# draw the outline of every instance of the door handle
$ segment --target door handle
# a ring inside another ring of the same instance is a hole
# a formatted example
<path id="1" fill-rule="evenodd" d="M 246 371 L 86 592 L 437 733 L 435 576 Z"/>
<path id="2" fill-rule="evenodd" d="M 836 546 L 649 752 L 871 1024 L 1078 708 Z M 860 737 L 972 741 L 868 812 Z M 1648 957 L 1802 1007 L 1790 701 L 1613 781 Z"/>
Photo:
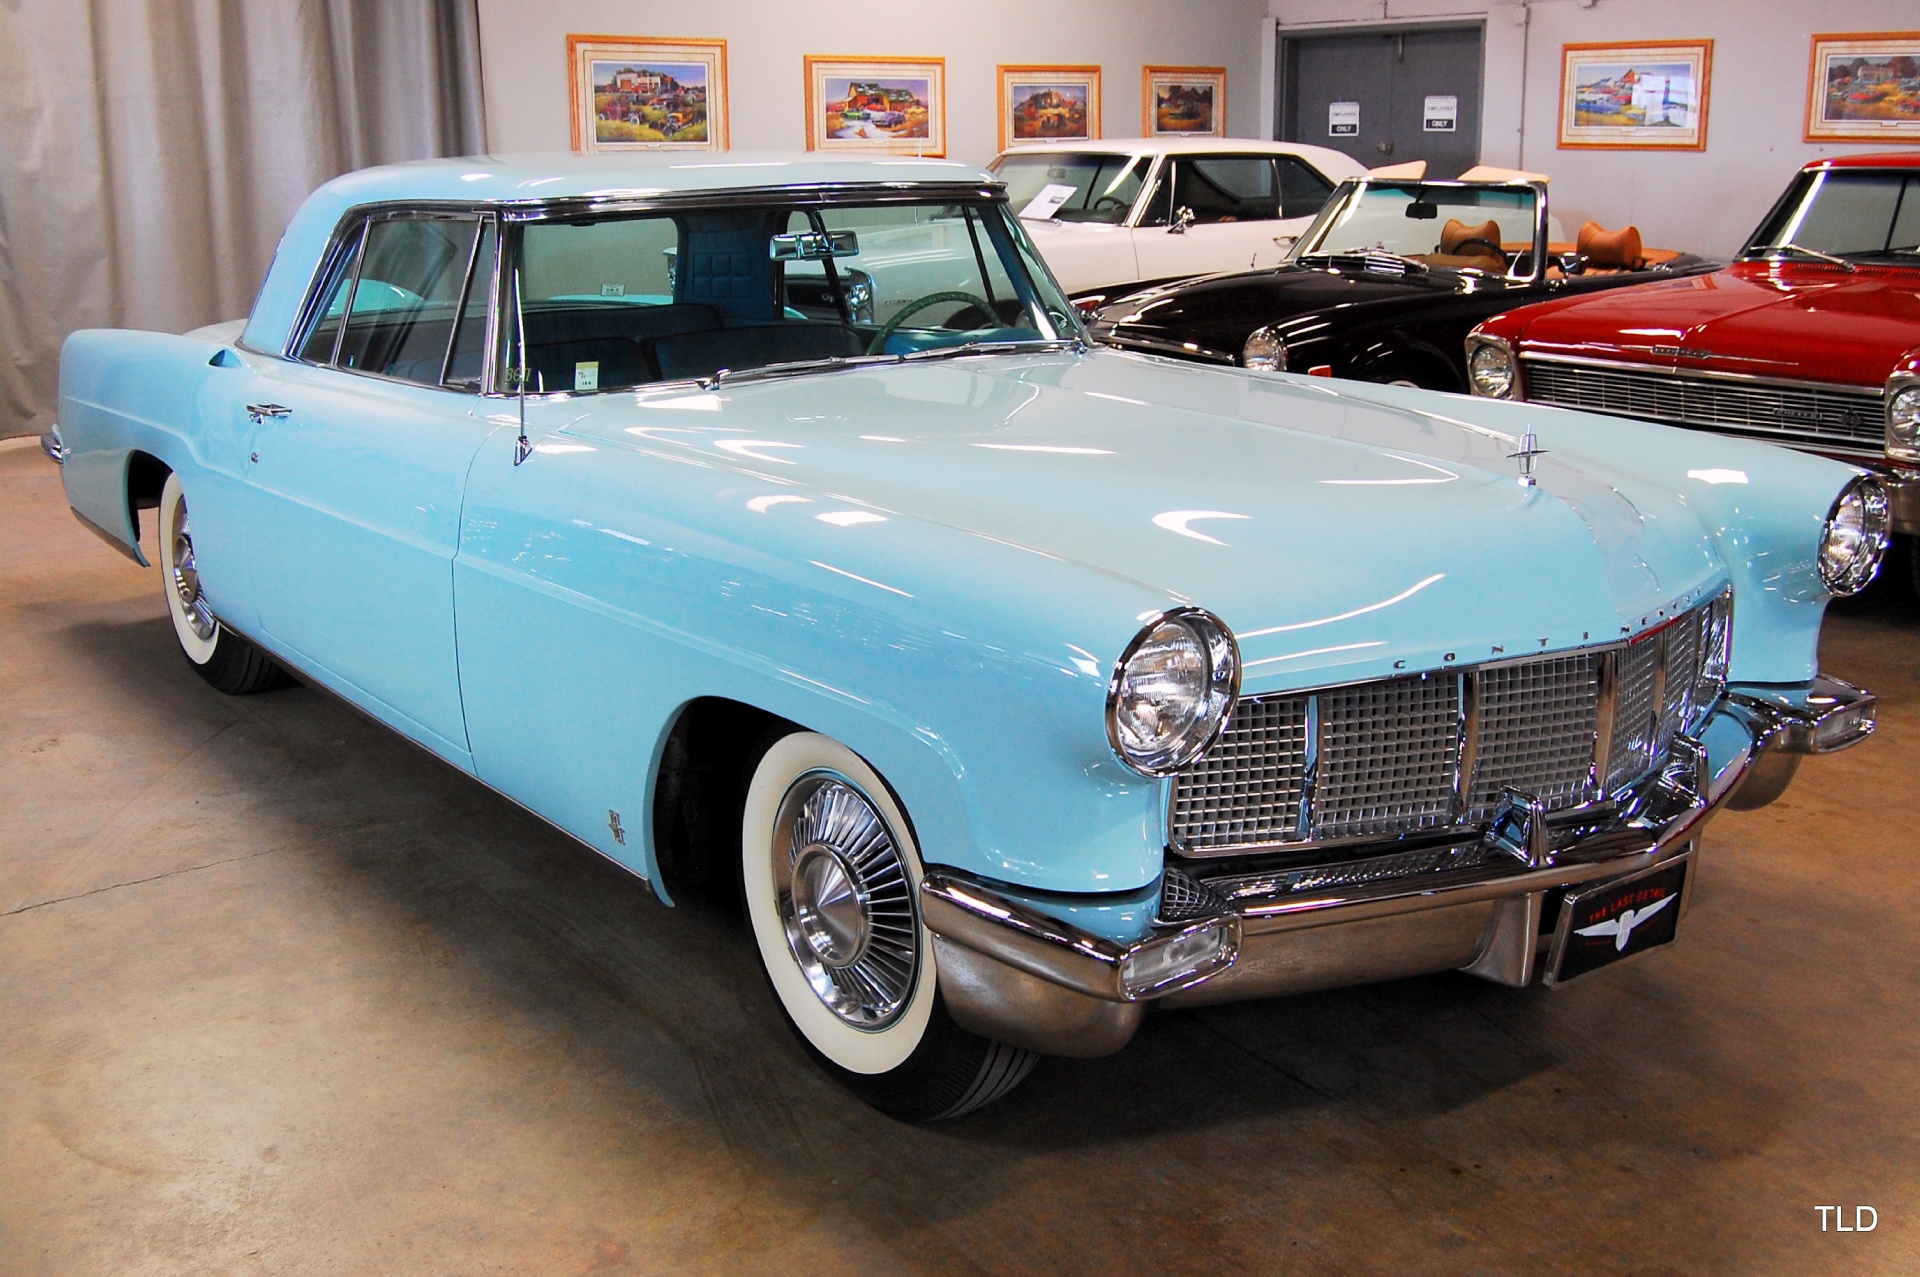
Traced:
<path id="1" fill-rule="evenodd" d="M 246 411 L 248 416 L 256 425 L 268 418 L 283 419 L 291 415 L 291 409 L 278 403 L 247 404 Z"/>

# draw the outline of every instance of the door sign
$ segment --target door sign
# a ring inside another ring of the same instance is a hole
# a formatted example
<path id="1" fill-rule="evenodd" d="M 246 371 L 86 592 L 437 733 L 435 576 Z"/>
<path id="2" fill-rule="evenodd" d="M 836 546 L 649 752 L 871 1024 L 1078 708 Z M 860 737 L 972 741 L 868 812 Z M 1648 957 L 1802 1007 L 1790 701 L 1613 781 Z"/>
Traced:
<path id="1" fill-rule="evenodd" d="M 1456 95 L 1429 95 L 1424 98 L 1423 132 L 1455 132 L 1458 114 L 1458 99 Z"/>
<path id="2" fill-rule="evenodd" d="M 1358 137 L 1360 121 L 1360 103 L 1356 101 L 1338 101 L 1328 103 L 1328 132 L 1330 137 L 1340 137 L 1345 136 Z"/>

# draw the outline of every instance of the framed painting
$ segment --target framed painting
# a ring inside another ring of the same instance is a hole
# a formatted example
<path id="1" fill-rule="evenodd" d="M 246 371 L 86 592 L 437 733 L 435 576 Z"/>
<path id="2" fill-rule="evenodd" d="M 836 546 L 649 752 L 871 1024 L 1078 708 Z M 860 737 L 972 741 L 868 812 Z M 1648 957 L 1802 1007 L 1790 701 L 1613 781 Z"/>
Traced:
<path id="1" fill-rule="evenodd" d="M 1920 142 L 1920 31 L 1909 32 L 1818 34 L 1812 36 L 1807 109 L 1804 137 L 1806 141 Z"/>
<path id="2" fill-rule="evenodd" d="M 805 55 L 807 150 L 943 157 L 946 153 L 944 58 L 854 58 Z"/>
<path id="3" fill-rule="evenodd" d="M 1225 136 L 1225 69 L 1218 67 L 1190 67 L 1144 66 L 1142 89 L 1143 135 L 1149 137 L 1174 136 Z"/>
<path id="4" fill-rule="evenodd" d="M 1712 40 L 1701 41 L 1563 45 L 1558 144 L 1559 148 L 1705 150 Z"/>
<path id="5" fill-rule="evenodd" d="M 572 148 L 579 152 L 650 150 L 681 151 L 719 151 L 728 148 L 726 40 L 568 34 Z"/>
<path id="6" fill-rule="evenodd" d="M 1101 68 L 1097 66 L 1002 65 L 998 67 L 999 150 L 1034 144 L 1093 140 L 1101 136 Z"/>

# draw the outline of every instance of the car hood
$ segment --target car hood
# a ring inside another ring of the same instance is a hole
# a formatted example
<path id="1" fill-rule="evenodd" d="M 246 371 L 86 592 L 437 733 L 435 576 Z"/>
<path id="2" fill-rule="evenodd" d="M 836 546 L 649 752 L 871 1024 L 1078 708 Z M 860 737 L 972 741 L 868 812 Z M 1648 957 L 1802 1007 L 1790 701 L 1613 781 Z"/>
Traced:
<path id="1" fill-rule="evenodd" d="M 1920 269 L 1865 266 L 1851 272 L 1830 265 L 1793 262 L 1744 262 L 1704 276 L 1658 282 L 1521 311 L 1489 324 L 1489 331 L 1511 338 L 1517 332 L 1528 353 L 1626 359 L 1666 366 L 1879 387 L 1903 353 L 1920 345 Z"/>
<path id="2" fill-rule="evenodd" d="M 1406 393 L 1391 407 L 1318 379 L 1247 374 L 1106 350 L 1086 354 L 984 357 L 573 401 L 559 447 L 615 445 L 739 475 L 705 533 L 794 555 L 831 535 L 834 570 L 906 597 L 950 597 L 952 580 L 981 571 L 964 547 L 984 542 L 1099 572 L 1125 596 L 1168 607 L 1188 602 L 1217 612 L 1241 637 L 1250 687 L 1298 685 L 1331 668 L 1359 675 L 1602 641 L 1644 624 L 1681 596 L 1695 596 L 1725 575 L 1700 522 L 1668 491 L 1541 457 L 1536 488 L 1520 486 L 1512 435 L 1471 424 L 1472 400 Z M 933 542 L 897 529 L 931 523 L 962 535 Z M 949 546 L 947 561 L 929 561 L 928 544 Z"/>
<path id="3" fill-rule="evenodd" d="M 1118 341 L 1195 342 L 1213 354 L 1235 358 L 1252 329 L 1274 323 L 1286 329 L 1288 319 L 1307 319 L 1335 309 L 1418 306 L 1424 298 L 1454 297 L 1462 291 L 1461 276 L 1449 270 L 1404 275 L 1358 270 L 1332 270 L 1285 265 L 1271 270 L 1217 275 L 1188 280 L 1169 287 L 1149 289 L 1116 300 L 1100 310 L 1095 333 Z"/>

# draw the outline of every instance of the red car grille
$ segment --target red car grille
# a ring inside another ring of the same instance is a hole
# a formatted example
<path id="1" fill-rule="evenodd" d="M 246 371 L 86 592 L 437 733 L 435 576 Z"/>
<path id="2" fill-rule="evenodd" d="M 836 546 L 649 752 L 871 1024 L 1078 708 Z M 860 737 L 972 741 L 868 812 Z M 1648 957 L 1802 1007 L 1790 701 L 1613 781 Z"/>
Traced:
<path id="1" fill-rule="evenodd" d="M 1532 401 L 1667 423 L 1735 432 L 1803 446 L 1882 449 L 1884 425 L 1881 391 L 1715 378 L 1637 369 L 1607 368 L 1528 357 L 1523 364 L 1525 397 Z"/>

